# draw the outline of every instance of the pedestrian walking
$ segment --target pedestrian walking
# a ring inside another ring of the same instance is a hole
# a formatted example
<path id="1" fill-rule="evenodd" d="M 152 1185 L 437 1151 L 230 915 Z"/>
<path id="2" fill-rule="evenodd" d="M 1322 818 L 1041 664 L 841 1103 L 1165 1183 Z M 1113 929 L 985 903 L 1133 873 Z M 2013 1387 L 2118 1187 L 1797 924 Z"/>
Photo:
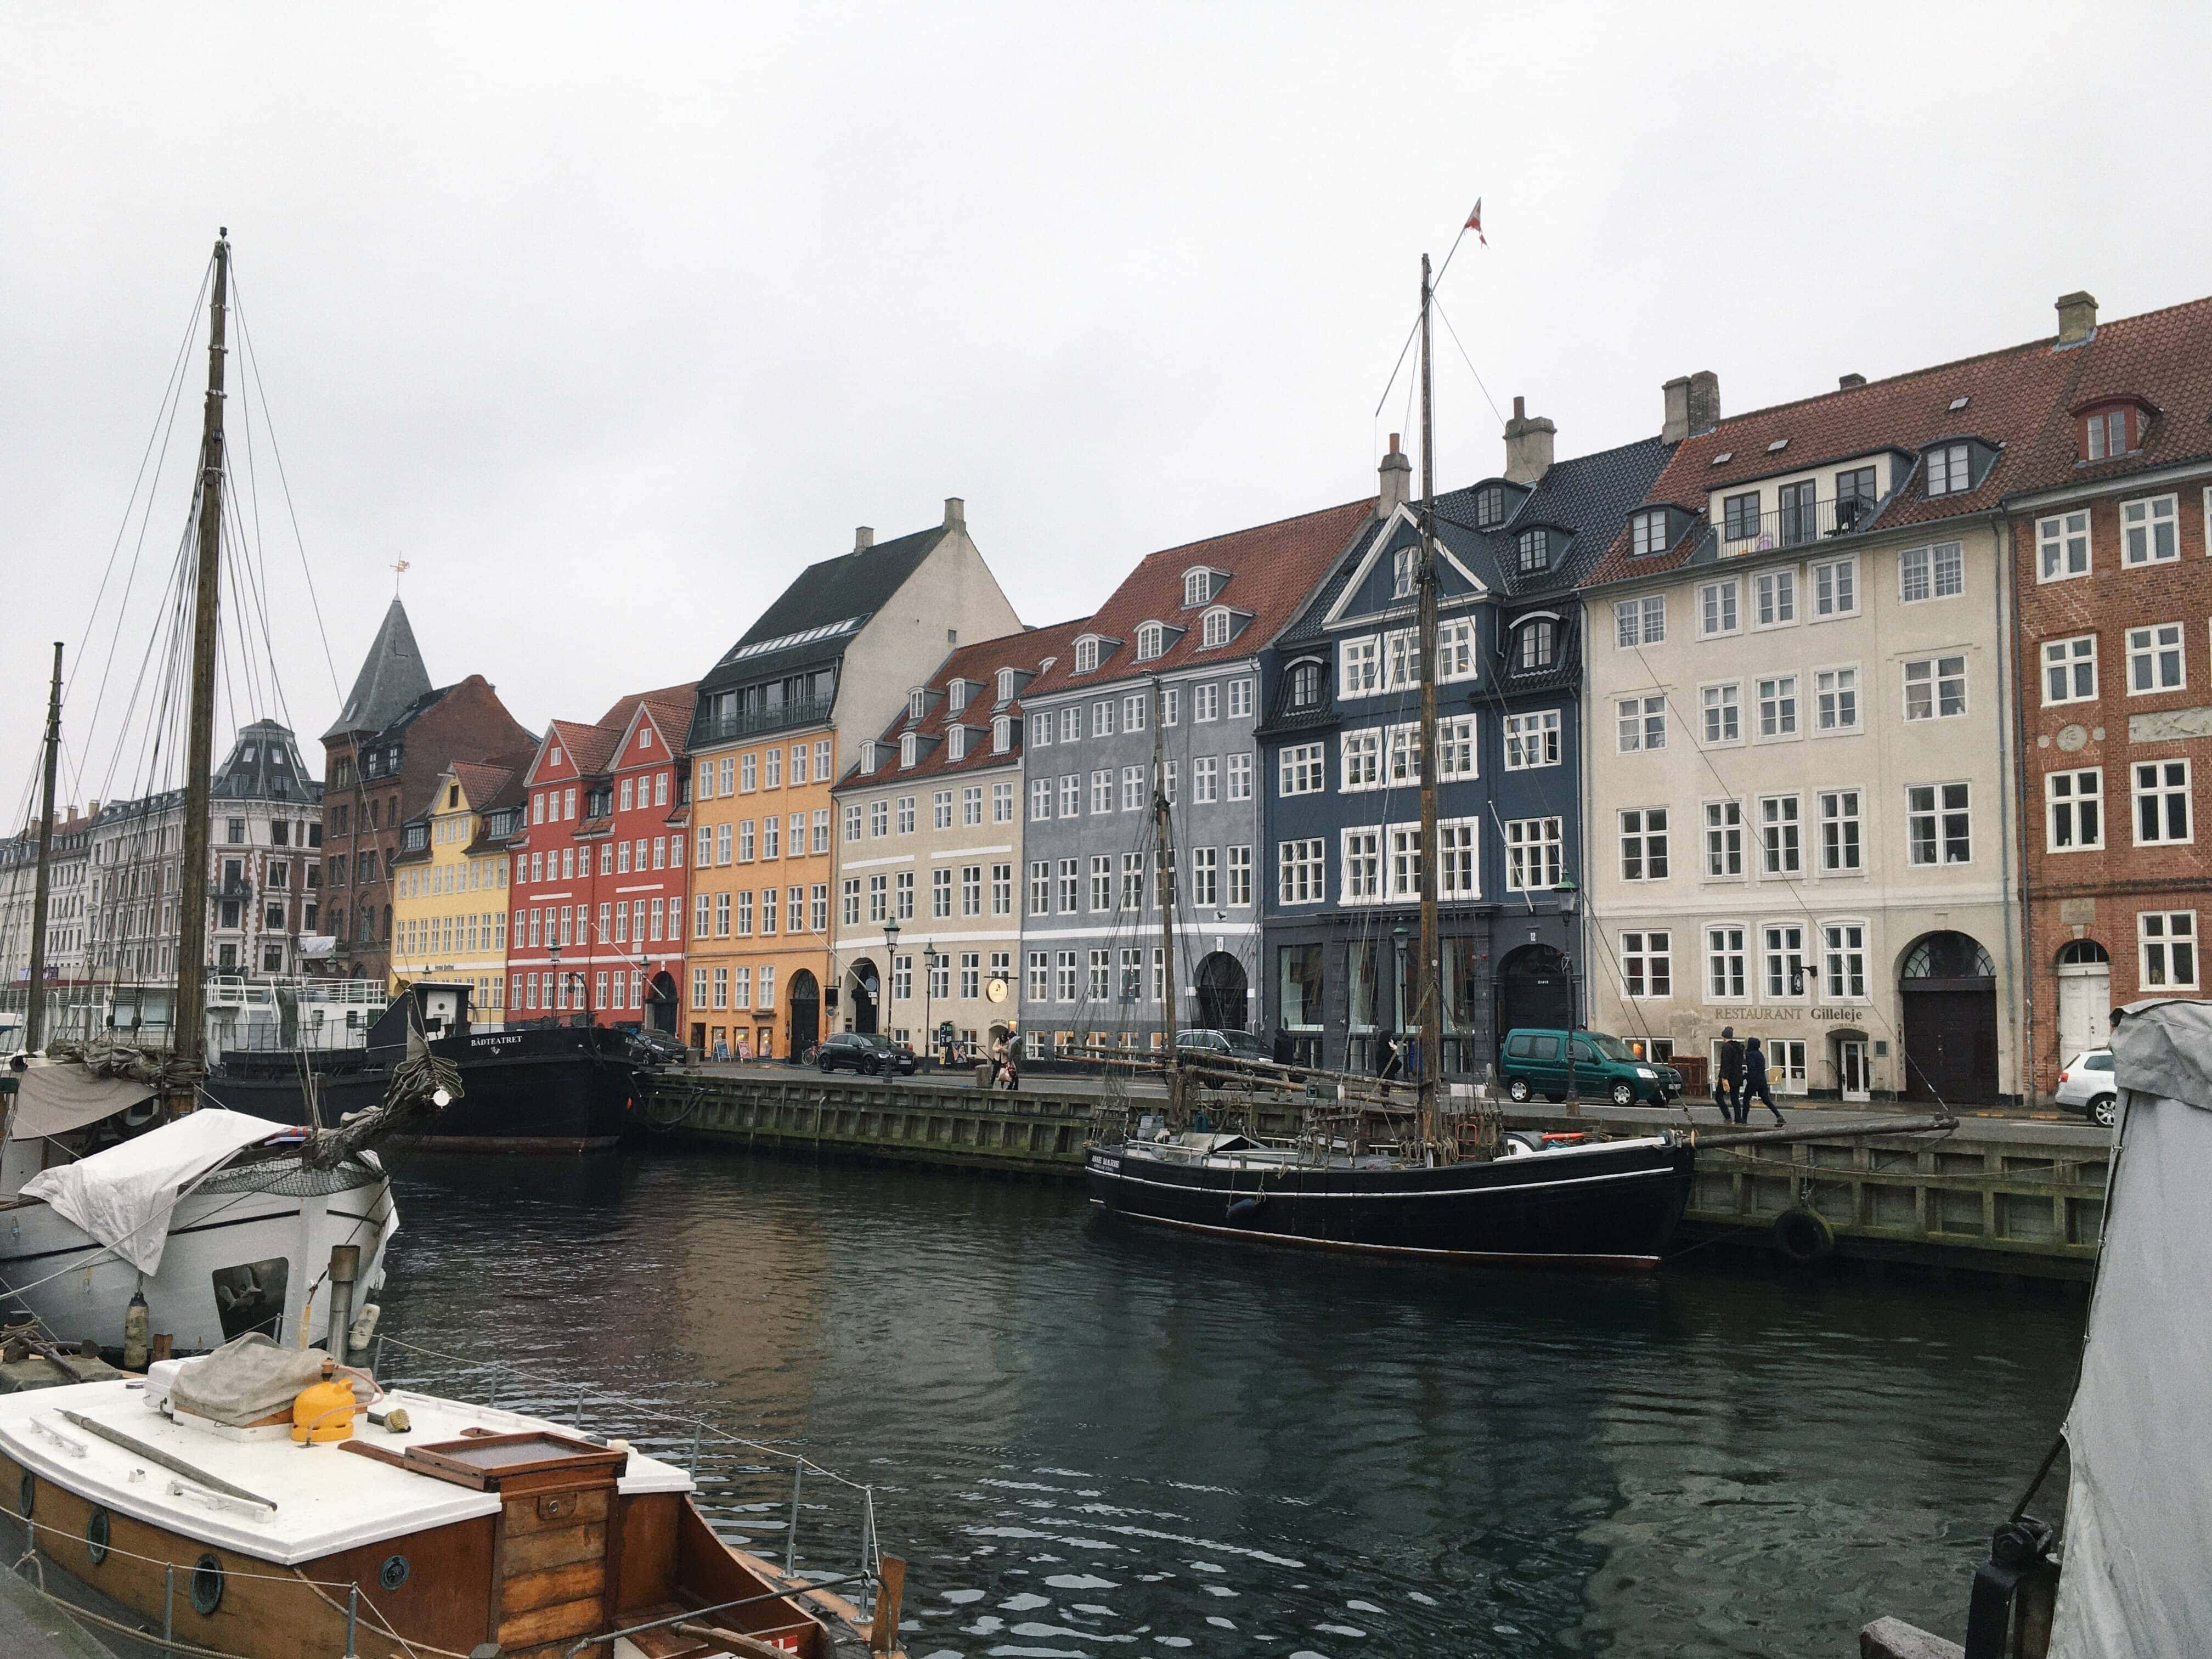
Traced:
<path id="1" fill-rule="evenodd" d="M 1740 1124 L 1746 1122 L 1752 1101 L 1762 1100 L 1771 1113 L 1778 1127 L 1784 1122 L 1770 1088 L 1766 1060 L 1759 1039 L 1754 1036 L 1749 1039 L 1745 1053 L 1745 1076 L 1735 1120 Z"/>
<path id="2" fill-rule="evenodd" d="M 1736 1040 L 1732 1025 L 1725 1025 L 1723 1030 L 1718 1054 L 1718 1074 L 1713 1094 L 1723 1121 L 1741 1121 L 1737 1114 L 1741 1100 L 1745 1066 L 1745 1047 Z"/>

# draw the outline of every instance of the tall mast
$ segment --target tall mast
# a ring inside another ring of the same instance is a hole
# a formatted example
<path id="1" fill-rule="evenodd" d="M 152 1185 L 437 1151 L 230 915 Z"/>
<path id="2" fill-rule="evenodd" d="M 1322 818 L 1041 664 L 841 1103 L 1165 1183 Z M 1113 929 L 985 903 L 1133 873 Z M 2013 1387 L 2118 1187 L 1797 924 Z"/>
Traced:
<path id="1" fill-rule="evenodd" d="M 1420 333 L 1422 503 L 1419 519 L 1420 554 L 1418 629 L 1419 709 L 1420 866 L 1419 970 L 1418 1010 L 1421 1061 L 1418 1092 L 1421 1138 L 1425 1148 L 1439 1149 L 1442 1140 L 1437 1102 L 1440 1092 L 1442 1035 L 1441 962 L 1437 899 L 1439 877 L 1436 678 L 1438 626 L 1438 587 L 1434 530 L 1434 447 L 1431 328 L 1431 285 L 1429 258 L 1422 258 Z"/>
<path id="2" fill-rule="evenodd" d="M 1178 1058 L 1176 1021 L 1176 971 L 1174 945 L 1175 878 L 1170 862 L 1171 819 L 1167 793 L 1164 750 L 1165 697 L 1164 684 L 1156 677 L 1153 682 L 1153 800 L 1156 876 L 1161 916 L 1163 1042 L 1167 1081 L 1170 1125 L 1180 1132 L 1186 1121 L 1186 1083 Z"/>
<path id="3" fill-rule="evenodd" d="M 204 1066 L 205 973 L 216 672 L 219 630 L 224 397 L 228 245 L 224 227 L 215 245 L 208 374 L 200 476 L 191 691 L 184 811 L 179 951 L 171 1053 L 195 1071 Z"/>
<path id="4" fill-rule="evenodd" d="M 54 823 L 63 670 L 64 644 L 56 641 L 44 752 L 42 808 L 39 830 L 30 951 L 29 974 L 22 1053 L 39 1051 L 43 1037 L 50 880 L 50 861 Z"/>

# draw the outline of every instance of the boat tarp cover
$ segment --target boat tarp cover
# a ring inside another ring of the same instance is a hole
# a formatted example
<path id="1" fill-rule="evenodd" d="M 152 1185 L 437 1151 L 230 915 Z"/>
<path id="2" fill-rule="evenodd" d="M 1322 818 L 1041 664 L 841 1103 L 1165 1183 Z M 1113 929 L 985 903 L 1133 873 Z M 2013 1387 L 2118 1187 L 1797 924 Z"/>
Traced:
<path id="1" fill-rule="evenodd" d="M 297 1394 L 319 1380 L 329 1355 L 319 1349 L 282 1347 L 264 1334 L 254 1331 L 235 1338 L 210 1352 L 179 1364 L 171 1386 L 170 1399 L 176 1409 L 224 1425 L 244 1427 L 277 1413 L 289 1410 Z"/>
<path id="2" fill-rule="evenodd" d="M 169 1218 L 181 1188 L 241 1151 L 283 1131 L 266 1119 L 218 1109 L 203 1109 L 74 1164 L 46 1170 L 24 1184 L 22 1197 L 44 1200 L 58 1213 L 149 1275 L 157 1273 L 167 1242 Z"/>
<path id="3" fill-rule="evenodd" d="M 149 1084 L 131 1079 L 98 1076 L 80 1061 L 33 1064 L 17 1075 L 18 1092 L 9 1133 L 12 1139 L 30 1139 L 63 1133 L 103 1120 L 153 1098 L 155 1091 Z"/>
<path id="4" fill-rule="evenodd" d="M 2212 1261 L 2212 1001 L 2155 1000 L 2128 1006 L 2112 1037 L 2121 1109 L 2114 1133 L 2101 1249 L 2079 1383 L 2063 1428 L 2071 1461 L 2063 1559 L 2050 1659 L 2130 1659 L 2212 1651 L 2212 1439 L 2205 1431 L 2212 1407 L 2212 1299 L 2206 1289 Z"/>

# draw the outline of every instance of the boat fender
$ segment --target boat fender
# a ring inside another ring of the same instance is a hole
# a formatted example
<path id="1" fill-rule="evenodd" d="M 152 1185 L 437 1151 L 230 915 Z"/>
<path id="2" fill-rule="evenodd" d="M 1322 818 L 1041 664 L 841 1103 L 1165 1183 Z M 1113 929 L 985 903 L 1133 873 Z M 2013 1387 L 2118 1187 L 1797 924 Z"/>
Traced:
<path id="1" fill-rule="evenodd" d="M 369 1301 L 362 1305 L 347 1335 L 346 1341 L 349 1353 L 362 1353 L 369 1347 L 380 1318 L 380 1304 Z"/>
<path id="2" fill-rule="evenodd" d="M 1775 1246 L 1786 1258 L 1800 1265 L 1809 1265 L 1825 1260 L 1833 1253 L 1835 1243 L 1832 1228 L 1826 1218 L 1814 1211 L 1801 1205 L 1783 1212 L 1776 1217 L 1771 1231 Z"/>
<path id="3" fill-rule="evenodd" d="M 1231 1223 L 1255 1218 L 1267 1201 L 1264 1194 L 1255 1194 L 1232 1200 L 1228 1207 L 1227 1218 Z"/>

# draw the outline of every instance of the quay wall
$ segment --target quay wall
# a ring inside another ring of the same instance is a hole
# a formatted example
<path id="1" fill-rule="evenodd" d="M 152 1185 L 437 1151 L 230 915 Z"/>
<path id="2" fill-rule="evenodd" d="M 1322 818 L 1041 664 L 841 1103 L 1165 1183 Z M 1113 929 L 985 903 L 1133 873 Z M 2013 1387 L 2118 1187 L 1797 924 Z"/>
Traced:
<path id="1" fill-rule="evenodd" d="M 1968 1121 L 1949 1135 L 1850 1136 L 1778 1144 L 1701 1149 L 1682 1240 L 1771 1248 L 1774 1218 L 1796 1206 L 1810 1209 L 1827 1222 L 1838 1257 L 2081 1281 L 2091 1277 L 2101 1233 L 2108 1147 L 2064 1137 L 1995 1138 Z M 1067 1179 L 1079 1178 L 1097 1094 L 1042 1085 L 1009 1094 L 924 1079 L 879 1080 L 794 1071 L 787 1074 L 665 1074 L 648 1084 L 642 1105 L 660 1133 L 707 1145 L 939 1165 Z M 1248 1102 L 1255 1131 L 1264 1136 L 1294 1133 L 1303 1103 L 1293 1096 L 1260 1096 Z M 1509 1126 L 1559 1132 L 1636 1126 L 1508 1106 Z"/>

